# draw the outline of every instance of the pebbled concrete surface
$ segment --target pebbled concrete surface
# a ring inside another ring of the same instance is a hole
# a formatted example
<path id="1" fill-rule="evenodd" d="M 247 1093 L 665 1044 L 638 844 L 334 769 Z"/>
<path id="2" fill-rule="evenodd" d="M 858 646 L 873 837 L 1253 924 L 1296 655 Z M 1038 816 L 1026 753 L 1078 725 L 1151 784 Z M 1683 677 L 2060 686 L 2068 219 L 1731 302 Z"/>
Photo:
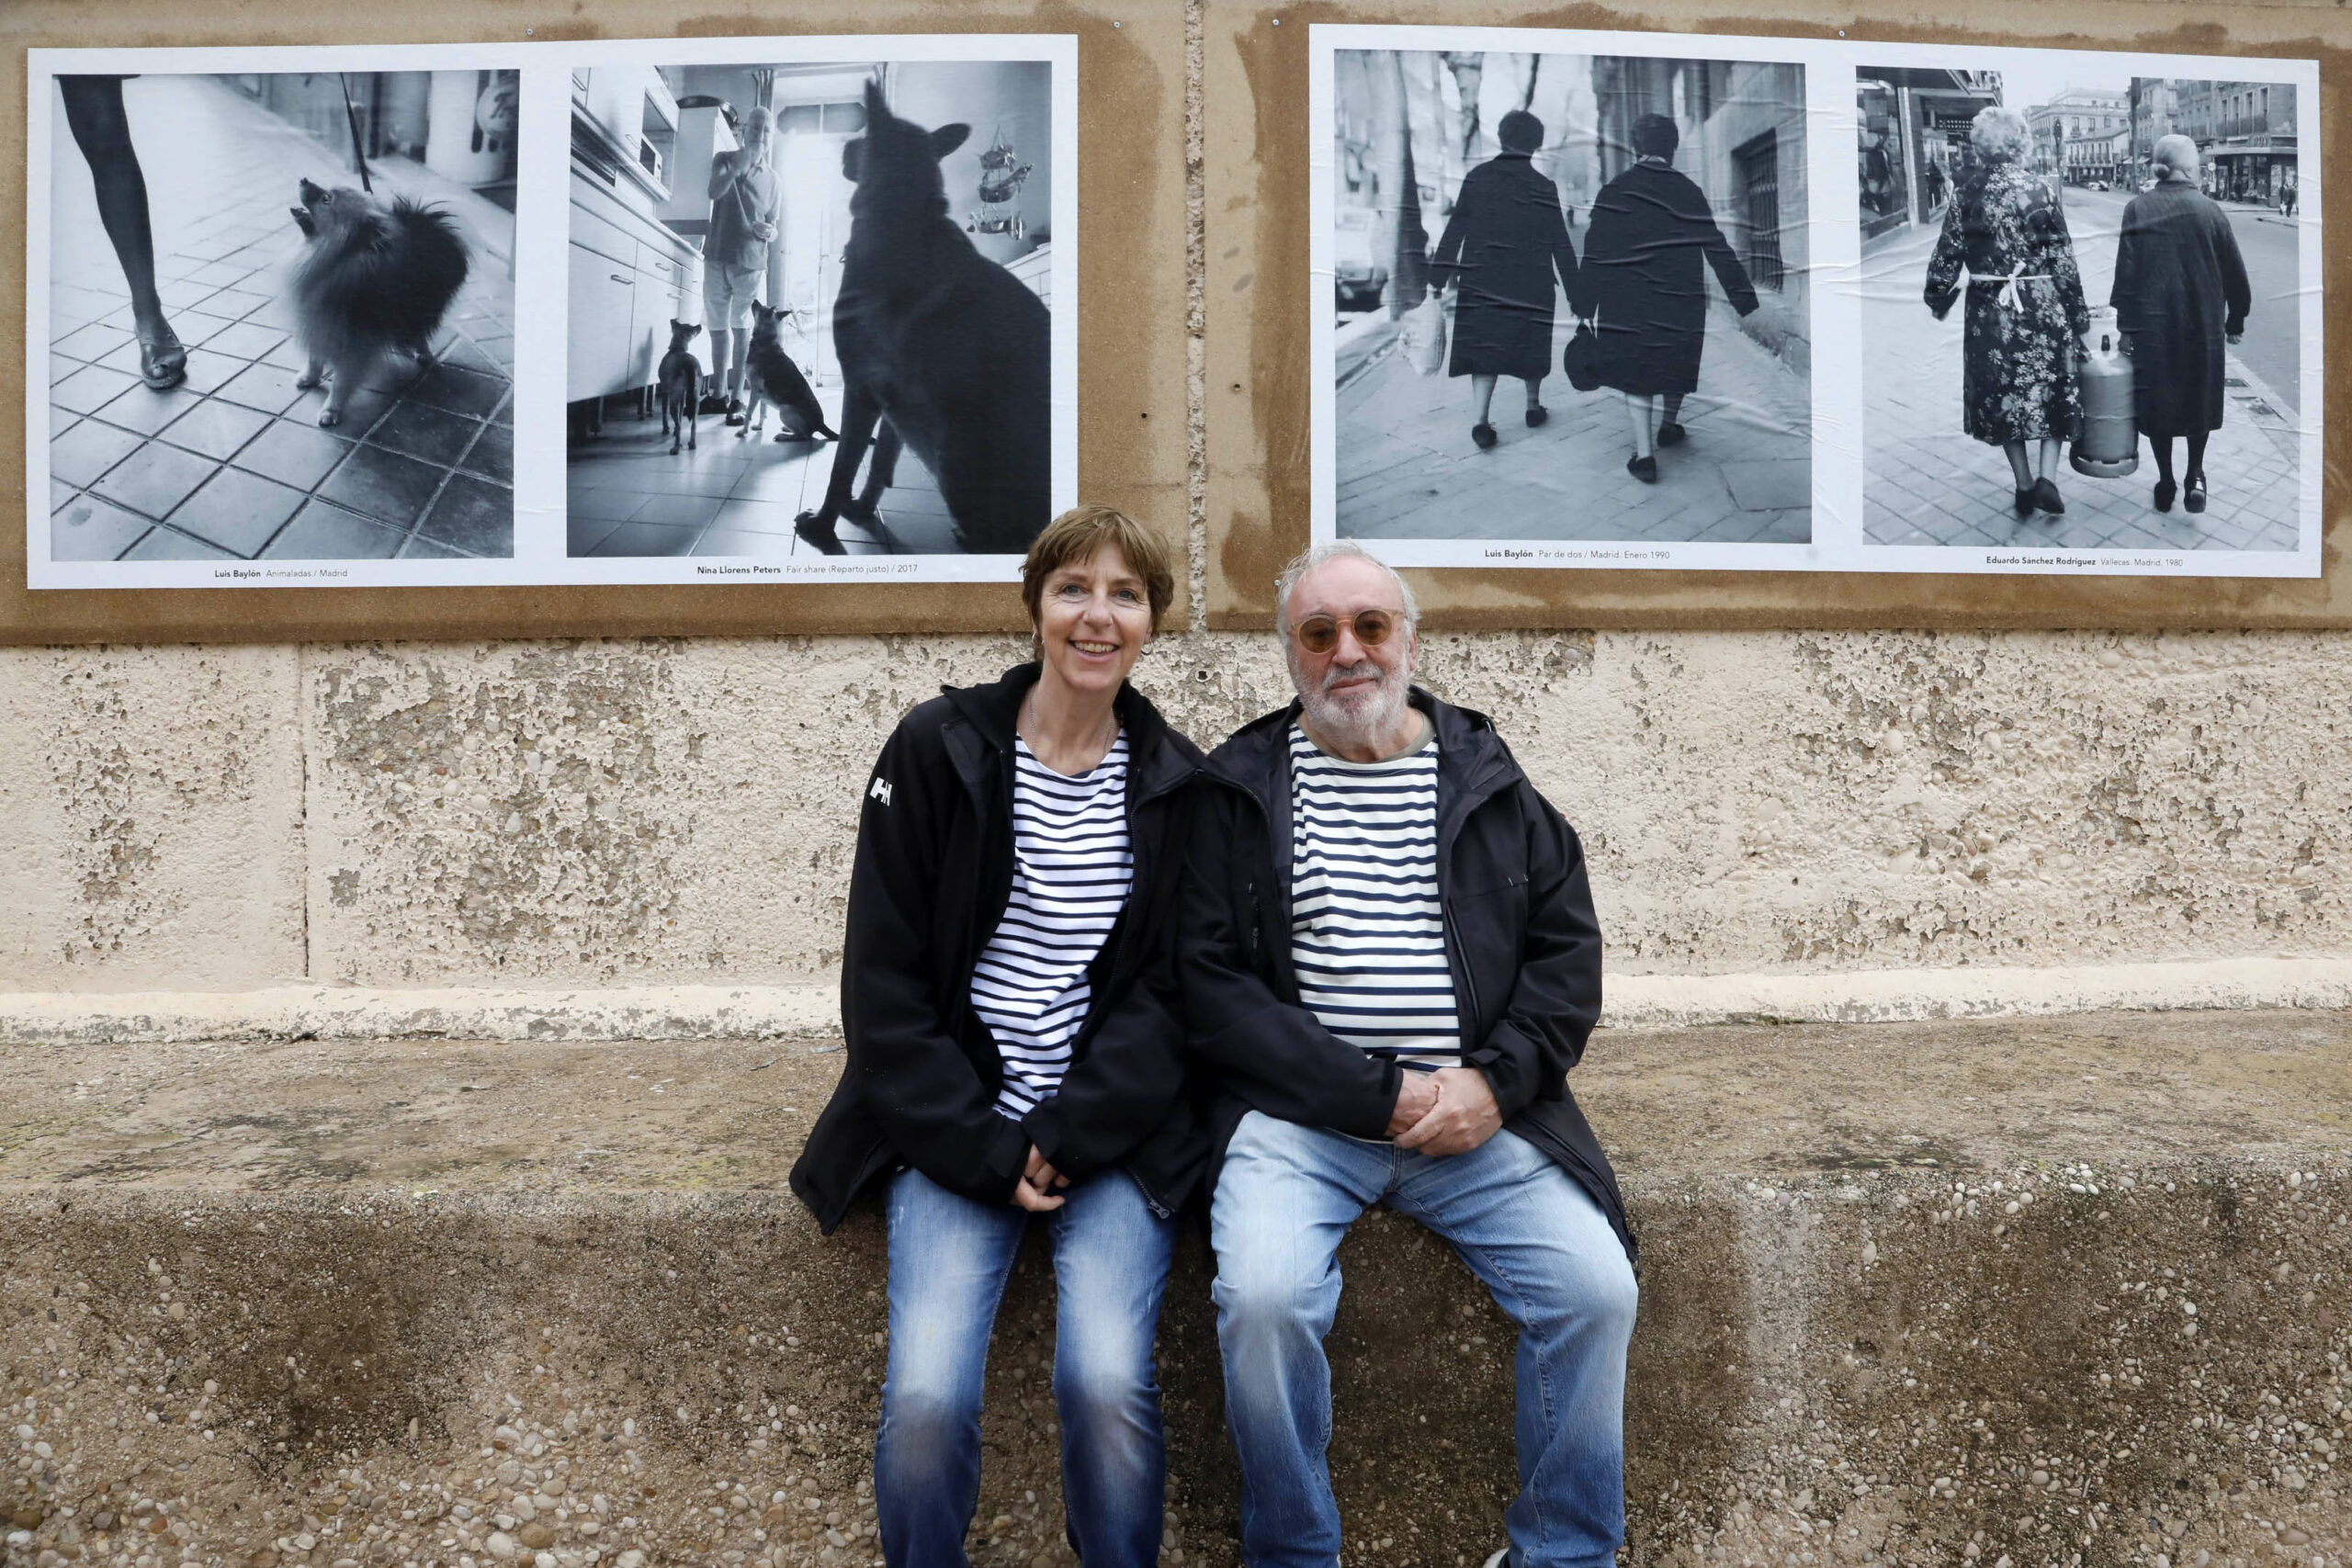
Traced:
<path id="1" fill-rule="evenodd" d="M 825 1039 L 620 1045 L 418 1043 L 19 1049 L 0 1063 L 0 1358 L 16 1468 L 0 1470 L 1 1562 L 868 1562 L 866 1471 L 881 1352 L 881 1234 L 870 1213 L 821 1241 L 782 1183 L 841 1059 Z M 1624 1175 L 1646 1250 L 1629 1419 L 1632 1562 L 2094 1564 L 2337 1564 L 2352 1548 L 2342 1452 L 2352 1378 L 2352 1015 L 2299 1012 L 1604 1033 L 1576 1081 Z M 1342 1255 L 1351 1281 L 1333 1344 L 1339 1409 L 1334 1458 L 1354 1564 L 1481 1562 L 1511 1483 L 1508 1326 L 1439 1243 L 1375 1213 Z M 1067 1563 L 1057 1537 L 1046 1259 L 1026 1256 L 998 1331 L 976 1562 Z M 1230 1563 L 1235 1489 L 1221 1430 L 1204 1247 L 1191 1237 L 1172 1284 L 1160 1349 L 1174 1450 L 1172 1562 Z"/>

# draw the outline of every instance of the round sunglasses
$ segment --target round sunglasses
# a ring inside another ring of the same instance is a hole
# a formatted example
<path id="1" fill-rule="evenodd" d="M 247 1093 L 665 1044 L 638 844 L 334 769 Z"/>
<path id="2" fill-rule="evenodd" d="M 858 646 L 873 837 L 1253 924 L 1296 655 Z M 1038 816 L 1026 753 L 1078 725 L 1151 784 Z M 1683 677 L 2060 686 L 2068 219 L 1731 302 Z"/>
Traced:
<path id="1" fill-rule="evenodd" d="M 1342 627 L 1350 630 L 1360 646 L 1367 648 L 1377 647 L 1386 640 L 1403 619 L 1398 612 L 1370 608 L 1341 618 L 1319 614 L 1306 617 L 1294 627 L 1292 635 L 1304 651 L 1318 655 L 1328 653 L 1336 648 Z"/>

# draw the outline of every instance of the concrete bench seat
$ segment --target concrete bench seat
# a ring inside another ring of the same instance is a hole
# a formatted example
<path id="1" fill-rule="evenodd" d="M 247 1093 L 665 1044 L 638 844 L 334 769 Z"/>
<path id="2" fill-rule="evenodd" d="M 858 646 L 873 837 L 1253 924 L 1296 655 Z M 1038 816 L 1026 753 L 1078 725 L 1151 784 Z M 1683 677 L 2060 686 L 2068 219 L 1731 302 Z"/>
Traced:
<path id="1" fill-rule="evenodd" d="M 0 1380 L 9 1464 L 0 1471 L 0 1563 L 727 1563 L 875 1562 L 868 1470 L 885 1324 L 880 1223 L 867 1212 L 825 1241 L 786 1189 L 786 1170 L 840 1068 L 837 1042 L 561 1044 L 450 1042 L 16 1048 L 0 1058 Z M 2352 1015 L 2280 1012 L 2104 1015 L 2025 1021 L 1603 1032 L 1575 1082 L 1624 1179 L 1645 1255 L 1628 1408 L 1631 1562 L 1647 1564 L 2352 1565 L 2345 1401 L 2352 1393 Z M 1341 1253 L 1349 1284 L 1334 1337 L 1337 1476 L 1353 1564 L 1475 1564 L 1502 1541 L 1498 1516 L 1511 1488 L 1510 1326 L 1440 1243 L 1377 1212 Z M 977 1562 L 1069 1564 L 1058 1525 L 1048 1275 L 1034 1250 L 1019 1269 L 992 1356 Z M 1170 1562 L 1233 1563 L 1237 1486 L 1222 1429 L 1204 1242 L 1191 1234 L 1180 1257 L 1160 1342 L 1171 1442 Z"/>

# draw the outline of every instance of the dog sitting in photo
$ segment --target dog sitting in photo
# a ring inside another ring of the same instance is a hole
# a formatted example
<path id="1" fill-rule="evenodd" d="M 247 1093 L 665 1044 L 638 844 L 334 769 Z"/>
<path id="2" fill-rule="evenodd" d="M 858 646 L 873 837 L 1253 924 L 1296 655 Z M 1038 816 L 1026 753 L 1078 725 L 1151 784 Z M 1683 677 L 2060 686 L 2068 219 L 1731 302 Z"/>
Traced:
<path id="1" fill-rule="evenodd" d="M 316 422 L 323 427 L 338 424 L 351 397 L 388 355 L 411 355 L 420 367 L 430 364 L 430 342 L 469 271 L 469 252 L 447 214 L 399 197 L 390 201 L 347 187 L 323 188 L 304 178 L 299 183 L 300 204 L 288 209 L 308 242 L 291 274 L 290 295 L 298 341 L 308 359 L 297 385 L 306 389 L 328 382 L 325 404 Z"/>
<path id="2" fill-rule="evenodd" d="M 949 216 L 939 161 L 967 141 L 970 127 L 957 122 L 932 131 L 892 115 L 876 83 L 865 86 L 866 131 L 843 148 L 843 172 L 854 183 L 851 229 L 834 313 L 835 344 L 846 388 L 839 444 L 823 504 L 796 520 L 798 536 L 826 553 L 842 553 L 836 520 L 870 521 L 880 487 L 871 481 L 857 501 L 851 494 L 862 461 L 883 423 L 935 477 L 964 547 L 978 554 L 1019 554 L 1044 529 L 1050 509 L 1050 315 L 1045 303 L 1005 268 L 981 255 Z M 876 446 L 877 471 L 889 447 Z"/>
<path id="3" fill-rule="evenodd" d="M 662 419 L 662 433 L 672 437 L 671 455 L 676 455 L 681 450 L 679 437 L 682 432 L 688 450 L 697 450 L 700 365 L 687 345 L 703 330 L 700 324 L 671 321 L 671 343 L 659 366 L 656 381 Z"/>
<path id="4" fill-rule="evenodd" d="M 743 378 L 744 422 L 737 433 L 739 440 L 763 427 L 765 410 L 772 405 L 778 410 L 780 426 L 787 414 L 797 423 L 794 429 L 780 429 L 775 438 L 778 442 L 839 438 L 824 421 L 820 405 L 804 375 L 780 344 L 780 322 L 785 312 L 754 300 L 752 304 L 752 321 Z"/>

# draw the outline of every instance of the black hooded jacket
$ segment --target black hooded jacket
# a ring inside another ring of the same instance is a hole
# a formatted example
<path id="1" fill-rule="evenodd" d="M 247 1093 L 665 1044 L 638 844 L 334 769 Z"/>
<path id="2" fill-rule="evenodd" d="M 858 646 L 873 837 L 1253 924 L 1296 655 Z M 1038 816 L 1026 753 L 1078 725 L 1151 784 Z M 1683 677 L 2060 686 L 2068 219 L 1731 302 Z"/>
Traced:
<path id="1" fill-rule="evenodd" d="M 1169 940 L 1182 840 L 1202 754 L 1131 687 L 1122 687 L 1115 705 L 1129 745 L 1127 815 L 1134 870 L 1128 903 L 1092 967 L 1092 998 L 1057 1093 L 1016 1122 L 994 1110 L 1002 1073 L 995 1041 L 968 1001 L 972 973 L 1010 898 L 1013 869 L 1012 801 L 1016 715 L 1040 668 L 1032 662 L 985 686 L 949 689 L 907 714 L 886 744 L 865 790 L 850 888 L 841 991 L 847 1058 L 842 1077 L 791 1173 L 791 1186 L 830 1234 L 858 1193 L 880 1173 L 911 1166 L 947 1189 L 985 1202 L 1009 1202 L 1032 1143 L 1074 1181 L 1123 1164 L 1156 1207 L 1172 1213 L 1198 1180 L 1209 1151 L 1187 1089 Z"/>
<path id="2" fill-rule="evenodd" d="M 1487 1078 L 1507 1127 L 1555 1160 L 1598 1202 L 1633 1258 L 1636 1250 L 1614 1175 L 1566 1083 L 1600 1012 L 1602 947 L 1580 845 L 1573 830 L 1532 786 L 1485 716 L 1445 704 L 1416 687 L 1410 700 L 1431 718 L 1438 736 L 1437 873 L 1465 1061 Z M 1365 1138 L 1385 1138 L 1405 1068 L 1334 1037 L 1302 1003 L 1291 957 L 1291 789 L 1287 734 L 1297 703 L 1244 727 L 1208 757 L 1190 851 L 1176 946 L 1193 1052 L 1215 1085 L 1205 1111 L 1216 1162 L 1247 1111 Z"/>

